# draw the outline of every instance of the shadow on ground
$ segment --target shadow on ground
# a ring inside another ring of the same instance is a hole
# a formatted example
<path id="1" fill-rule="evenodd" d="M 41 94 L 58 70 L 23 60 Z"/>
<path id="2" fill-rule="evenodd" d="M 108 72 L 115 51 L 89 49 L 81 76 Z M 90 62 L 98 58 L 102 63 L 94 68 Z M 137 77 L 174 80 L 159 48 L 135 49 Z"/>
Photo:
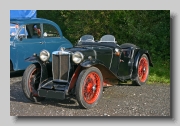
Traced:
<path id="1" fill-rule="evenodd" d="M 36 103 L 26 98 L 26 97 L 22 89 L 21 82 L 22 81 L 17 81 L 13 83 L 10 86 L 10 101 L 14 102 L 18 102 L 27 103 L 39 105 L 46 105 L 44 106 L 50 105 L 59 107 L 68 108 L 75 109 L 79 109 L 79 105 L 78 105 L 76 100 L 74 96 L 70 97 L 68 97 L 64 100 L 56 99 L 47 98 L 44 100 L 40 102 Z M 12 77 L 16 77 L 20 75 L 19 74 L 16 74 Z"/>
<path id="2" fill-rule="evenodd" d="M 24 70 L 20 70 L 22 71 L 14 71 L 10 72 L 10 78 L 18 77 L 23 76 Z"/>

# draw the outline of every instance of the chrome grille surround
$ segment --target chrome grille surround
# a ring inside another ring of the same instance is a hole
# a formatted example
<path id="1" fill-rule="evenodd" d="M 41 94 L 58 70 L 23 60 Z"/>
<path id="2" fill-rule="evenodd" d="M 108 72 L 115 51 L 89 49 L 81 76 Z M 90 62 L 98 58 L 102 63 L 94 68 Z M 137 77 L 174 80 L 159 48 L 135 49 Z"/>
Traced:
<path id="1" fill-rule="evenodd" d="M 70 54 L 72 53 L 63 50 L 61 51 L 54 51 L 52 54 L 52 69 L 53 77 L 53 81 L 60 82 L 68 82 L 69 78 L 70 66 Z"/>

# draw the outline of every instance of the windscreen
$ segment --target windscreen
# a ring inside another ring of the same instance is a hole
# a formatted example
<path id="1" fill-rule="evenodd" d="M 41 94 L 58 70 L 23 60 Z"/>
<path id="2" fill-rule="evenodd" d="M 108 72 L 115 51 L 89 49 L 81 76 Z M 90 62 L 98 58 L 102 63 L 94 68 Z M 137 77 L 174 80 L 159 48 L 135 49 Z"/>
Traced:
<path id="1" fill-rule="evenodd" d="M 80 38 L 79 42 L 94 42 L 94 37 L 91 35 L 84 35 Z"/>
<path id="2" fill-rule="evenodd" d="M 19 28 L 19 25 L 15 24 L 10 24 L 10 36 L 15 36 L 16 35 Z"/>
<path id="3" fill-rule="evenodd" d="M 24 25 L 22 28 L 20 29 L 20 26 L 18 24 L 12 24 L 12 23 L 10 23 L 10 35 L 12 37 L 12 36 L 16 36 L 16 34 L 18 34 L 19 33 L 19 36 L 24 36 L 24 35 L 28 35 L 28 33 Z M 19 30 L 21 30 L 19 31 Z"/>
<path id="4" fill-rule="evenodd" d="M 77 44 L 77 45 L 81 45 L 87 43 L 91 43 L 95 42 L 94 39 L 95 38 L 91 35 L 83 35 L 79 40 Z"/>
<path id="5" fill-rule="evenodd" d="M 115 38 L 113 35 L 105 35 L 101 37 L 100 42 L 112 42 L 116 43 Z"/>

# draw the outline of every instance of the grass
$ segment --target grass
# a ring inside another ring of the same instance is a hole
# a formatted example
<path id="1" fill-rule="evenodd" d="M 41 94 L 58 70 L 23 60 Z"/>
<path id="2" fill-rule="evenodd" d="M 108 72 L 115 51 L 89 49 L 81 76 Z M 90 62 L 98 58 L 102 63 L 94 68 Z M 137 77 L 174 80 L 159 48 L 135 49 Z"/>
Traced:
<path id="1" fill-rule="evenodd" d="M 148 82 L 146 83 L 150 84 L 155 83 L 159 83 L 170 84 L 170 62 L 166 62 L 158 61 L 160 62 L 156 62 L 154 63 L 153 61 L 153 65 L 155 66 L 151 67 L 150 68 Z"/>

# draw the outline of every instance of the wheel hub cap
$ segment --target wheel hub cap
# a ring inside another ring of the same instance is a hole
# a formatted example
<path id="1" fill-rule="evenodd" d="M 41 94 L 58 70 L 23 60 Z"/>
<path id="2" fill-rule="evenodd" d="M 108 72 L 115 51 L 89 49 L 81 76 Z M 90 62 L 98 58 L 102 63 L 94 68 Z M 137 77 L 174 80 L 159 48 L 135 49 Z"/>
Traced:
<path id="1" fill-rule="evenodd" d="M 96 85 L 95 87 L 96 84 L 94 84 L 94 86 L 92 87 L 93 93 L 96 89 Z"/>
<path id="2" fill-rule="evenodd" d="M 143 72 L 147 71 L 146 70 L 145 66 L 143 69 Z"/>

